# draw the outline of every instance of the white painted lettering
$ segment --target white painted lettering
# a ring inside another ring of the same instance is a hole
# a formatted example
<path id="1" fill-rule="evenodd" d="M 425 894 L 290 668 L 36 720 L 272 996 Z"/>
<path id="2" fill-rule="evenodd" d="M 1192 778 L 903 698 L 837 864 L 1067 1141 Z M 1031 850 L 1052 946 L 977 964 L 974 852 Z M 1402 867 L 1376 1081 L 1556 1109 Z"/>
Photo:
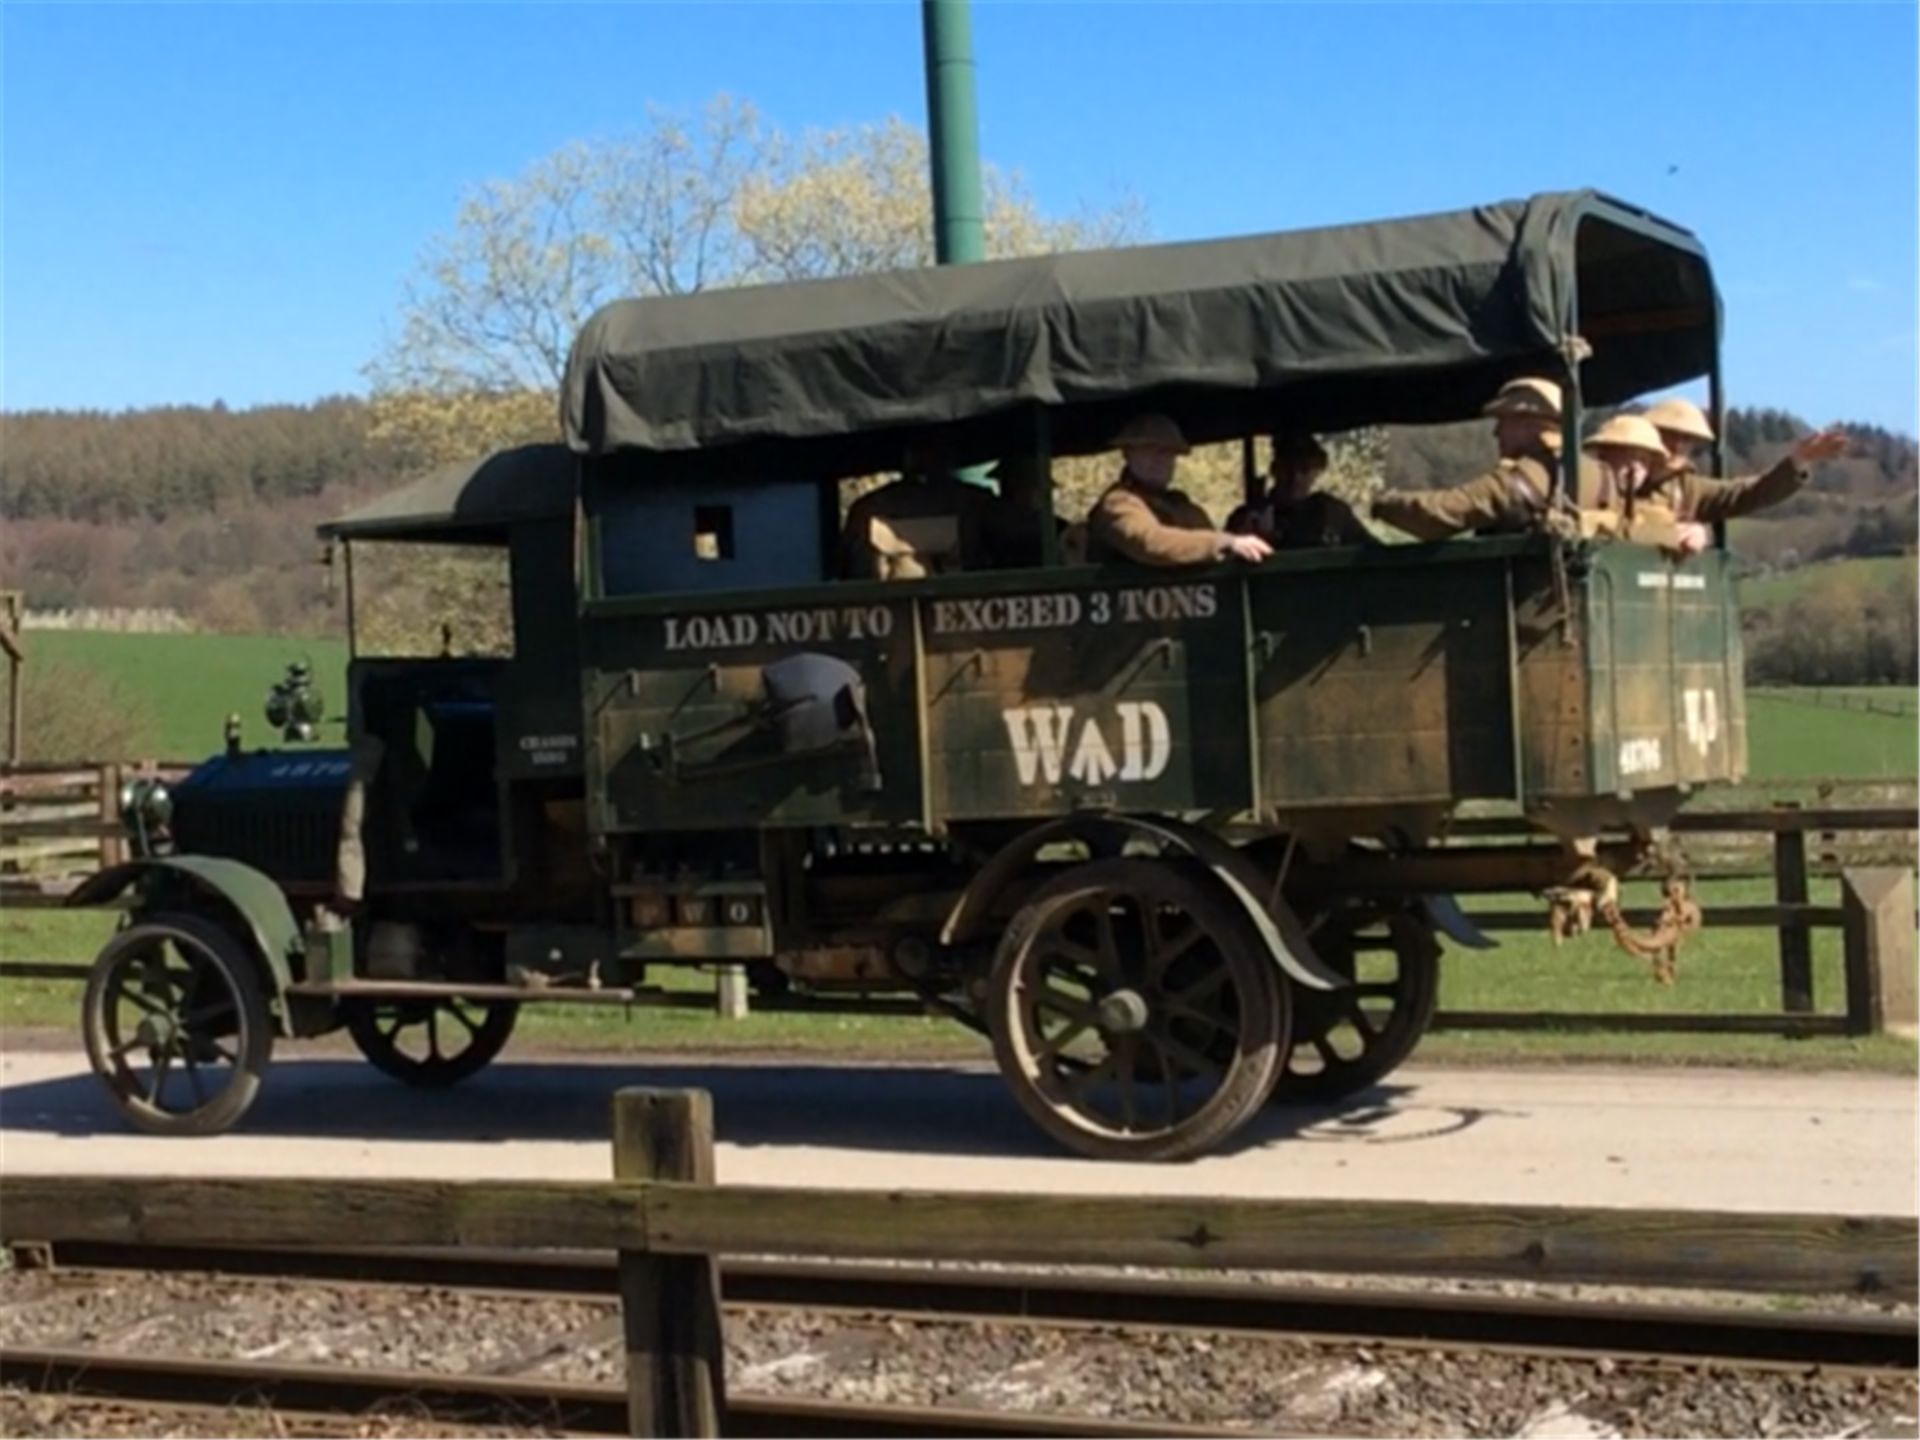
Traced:
<path id="1" fill-rule="evenodd" d="M 1123 761 L 1119 776 L 1122 781 L 1139 781 L 1156 779 L 1167 769 L 1171 756 L 1170 727 L 1164 711 L 1156 702 L 1123 702 L 1118 708 L 1122 724 L 1122 745 Z"/>
<path id="2" fill-rule="evenodd" d="M 1120 751 L 1117 759 L 1107 731 L 1095 716 L 1079 721 L 1077 734 L 1074 708 L 1066 705 L 1019 707 L 1002 712 L 1021 785 L 1058 784 L 1063 773 L 1086 786 L 1097 787 L 1110 781 L 1143 782 L 1160 778 L 1171 764 L 1171 727 L 1164 709 L 1155 702 L 1122 702 L 1116 707 L 1120 728 Z"/>
<path id="3" fill-rule="evenodd" d="M 1061 705 L 1010 709 L 1002 714 L 1014 753 L 1020 784 L 1030 787 L 1043 778 L 1046 784 L 1059 784 L 1068 734 L 1073 715 L 1073 707 Z"/>
<path id="4" fill-rule="evenodd" d="M 1716 689 L 1710 688 L 1689 688 L 1683 695 L 1685 727 L 1688 740 L 1702 757 L 1707 755 L 1720 735 L 1720 729 Z"/>
<path id="5" fill-rule="evenodd" d="M 1619 753 L 1619 769 L 1623 776 L 1639 775 L 1660 771 L 1663 767 L 1663 748 L 1660 740 L 1656 737 L 1622 741 Z"/>

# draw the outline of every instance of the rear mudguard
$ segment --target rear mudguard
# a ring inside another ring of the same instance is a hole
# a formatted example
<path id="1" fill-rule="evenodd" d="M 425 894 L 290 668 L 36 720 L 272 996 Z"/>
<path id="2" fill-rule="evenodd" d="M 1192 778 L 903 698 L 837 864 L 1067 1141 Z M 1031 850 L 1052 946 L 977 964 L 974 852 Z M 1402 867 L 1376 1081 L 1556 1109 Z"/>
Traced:
<path id="1" fill-rule="evenodd" d="M 67 908 L 83 908 L 111 904 L 130 888 L 139 887 L 145 908 L 161 908 L 149 897 L 170 884 L 184 890 L 192 899 L 210 903 L 234 917 L 237 938 L 250 942 L 261 963 L 285 1029 L 284 1005 L 278 1003 L 293 978 L 292 966 L 302 947 L 301 932 L 283 892 L 270 877 L 238 861 L 195 856 L 149 858 L 125 862 L 92 875 L 65 899 Z"/>
<path id="2" fill-rule="evenodd" d="M 1046 846 L 1073 839 L 1111 844 L 1131 834 L 1151 839 L 1164 848 L 1180 851 L 1205 864 L 1247 914 L 1277 967 L 1296 983 L 1311 990 L 1328 991 L 1344 987 L 1348 981 L 1319 960 L 1299 920 L 1279 896 L 1261 899 L 1264 883 L 1257 867 L 1248 857 L 1216 835 L 1181 821 L 1090 812 L 1049 822 L 1006 844 L 978 871 L 950 913 L 941 931 L 941 943 L 950 946 L 974 938 L 1000 890 Z"/>

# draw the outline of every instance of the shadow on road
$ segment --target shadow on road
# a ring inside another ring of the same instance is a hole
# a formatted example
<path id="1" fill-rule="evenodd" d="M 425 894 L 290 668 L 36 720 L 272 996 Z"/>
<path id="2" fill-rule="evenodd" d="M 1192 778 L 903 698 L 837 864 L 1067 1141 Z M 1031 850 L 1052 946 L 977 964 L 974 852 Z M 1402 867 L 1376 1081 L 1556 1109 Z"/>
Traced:
<path id="1" fill-rule="evenodd" d="M 942 1066 L 836 1066 L 807 1062 L 753 1064 L 537 1060 L 503 1063 L 452 1091 L 412 1091 L 354 1060 L 293 1058 L 274 1063 L 259 1098 L 237 1131 L 246 1135 L 400 1142 L 594 1141 L 608 1137 L 611 1093 L 626 1086 L 705 1089 L 713 1095 L 718 1137 L 725 1144 L 748 1147 L 816 1147 L 926 1154 L 1045 1158 L 1062 1153 L 1022 1115 L 996 1072 Z M 1272 1107 L 1243 1128 L 1224 1152 L 1237 1153 L 1287 1141 L 1377 1144 L 1436 1139 L 1470 1128 L 1494 1112 L 1418 1105 L 1411 1087 L 1385 1084 L 1331 1105 Z M 12 1132 L 68 1136 L 124 1133 L 125 1127 L 94 1077 L 79 1074 L 0 1085 L 0 1125 Z"/>

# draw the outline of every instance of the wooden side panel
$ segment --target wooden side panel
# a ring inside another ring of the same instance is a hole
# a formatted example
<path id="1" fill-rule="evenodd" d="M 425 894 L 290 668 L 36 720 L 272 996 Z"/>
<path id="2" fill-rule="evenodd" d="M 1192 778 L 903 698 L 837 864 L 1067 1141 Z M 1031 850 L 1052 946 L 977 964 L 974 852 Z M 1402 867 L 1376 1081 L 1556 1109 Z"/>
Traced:
<path id="1" fill-rule="evenodd" d="M 1528 797 L 1587 794 L 1592 780 L 1591 712 L 1588 689 L 1589 652 L 1597 644 L 1604 655 L 1608 637 L 1604 630 L 1594 635 L 1582 606 L 1583 594 L 1570 575 L 1561 584 L 1546 556 L 1517 559 L 1512 568 L 1513 616 L 1524 794 Z"/>
<path id="2" fill-rule="evenodd" d="M 910 824 L 924 819 L 924 802 L 913 607 L 903 598 L 875 603 L 757 606 L 742 602 L 692 602 L 687 610 L 589 621 L 588 725 L 594 751 L 589 789 L 598 829 L 718 830 L 849 823 Z M 836 727 L 803 725 L 820 744 L 797 743 L 786 707 L 769 688 L 769 670 L 804 656 L 822 661 L 818 699 L 843 722 Z"/>
<path id="3" fill-rule="evenodd" d="M 1252 637 L 1263 800 L 1275 806 L 1432 801 L 1513 794 L 1515 756 L 1504 561 L 1343 574 L 1263 574 L 1251 582 Z"/>
<path id="4" fill-rule="evenodd" d="M 952 820 L 1000 816 L 1051 816 L 1093 806 L 1162 813 L 1202 809 L 1242 810 L 1253 801 L 1242 619 L 1237 583 L 1216 580 L 1159 583 L 928 601 L 924 609 L 931 802 L 933 813 Z"/>
<path id="5" fill-rule="evenodd" d="M 1657 550 L 1616 544 L 1598 549 L 1585 581 L 1590 634 L 1589 683 L 1593 709 L 1591 745 L 1592 791 L 1610 794 L 1737 780 L 1745 774 L 1746 741 L 1737 606 L 1728 557 L 1715 551 L 1675 565 Z"/>

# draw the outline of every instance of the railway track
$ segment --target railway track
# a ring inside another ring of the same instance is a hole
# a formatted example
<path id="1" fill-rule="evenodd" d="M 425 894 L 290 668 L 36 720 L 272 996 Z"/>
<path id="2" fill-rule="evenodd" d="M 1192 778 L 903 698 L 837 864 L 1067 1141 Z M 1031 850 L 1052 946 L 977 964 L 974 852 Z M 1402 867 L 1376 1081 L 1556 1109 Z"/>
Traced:
<path id="1" fill-rule="evenodd" d="M 1557 1356 L 1913 1372 L 1920 1361 L 1920 1332 L 1912 1315 L 1835 1314 L 1579 1302 L 1471 1294 L 1286 1287 L 1253 1283 L 1121 1278 L 1035 1270 L 980 1270 L 727 1259 L 722 1265 L 722 1303 L 734 1309 L 855 1312 L 892 1318 L 1184 1330 L 1510 1351 Z M 614 1299 L 619 1292 L 613 1256 L 607 1253 L 181 1246 L 72 1242 L 49 1247 L 16 1247 L 19 1263 L 75 1271 L 185 1273 L 477 1290 L 528 1296 Z"/>
<path id="2" fill-rule="evenodd" d="M 0 1383 L 50 1394 L 170 1407 L 270 1409 L 281 1416 L 354 1417 L 381 1412 L 470 1426 L 532 1427 L 584 1434 L 629 1435 L 626 1391 L 622 1387 L 416 1371 L 386 1371 L 328 1366 L 129 1356 L 94 1350 L 9 1347 L 0 1353 Z M 758 1395 L 733 1397 L 727 1405 L 727 1434 L 748 1437 L 936 1437 L 1225 1436 L 1245 1433 L 1216 1428 L 939 1407 L 871 1405 Z"/>

